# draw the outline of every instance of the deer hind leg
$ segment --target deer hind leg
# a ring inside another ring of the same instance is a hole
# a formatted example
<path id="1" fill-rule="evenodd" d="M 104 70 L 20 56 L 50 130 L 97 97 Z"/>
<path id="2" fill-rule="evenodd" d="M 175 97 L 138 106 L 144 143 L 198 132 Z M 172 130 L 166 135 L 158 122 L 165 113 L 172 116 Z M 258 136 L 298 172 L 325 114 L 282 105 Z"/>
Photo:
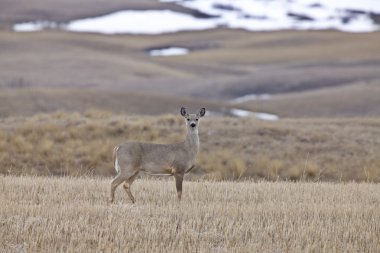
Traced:
<path id="1" fill-rule="evenodd" d="M 113 203 L 114 199 L 115 192 L 116 188 L 126 179 L 121 175 L 120 174 L 118 175 L 117 175 L 115 179 L 112 181 L 111 186 L 111 195 L 110 202 Z"/>
<path id="2" fill-rule="evenodd" d="M 126 180 L 125 179 L 124 186 L 123 184 L 124 189 L 128 195 L 132 202 L 133 203 L 135 203 L 135 199 L 133 195 L 132 194 L 130 189 L 133 182 L 138 174 L 138 171 L 136 172 Z"/>

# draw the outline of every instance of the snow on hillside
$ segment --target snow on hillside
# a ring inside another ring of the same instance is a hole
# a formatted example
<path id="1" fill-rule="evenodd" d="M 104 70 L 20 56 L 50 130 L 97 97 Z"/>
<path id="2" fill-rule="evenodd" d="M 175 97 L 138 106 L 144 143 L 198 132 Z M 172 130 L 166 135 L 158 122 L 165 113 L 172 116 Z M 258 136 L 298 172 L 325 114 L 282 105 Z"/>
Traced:
<path id="1" fill-rule="evenodd" d="M 172 2 L 185 7 L 195 9 L 204 13 L 219 17 L 216 21 L 220 25 L 224 25 L 230 28 L 239 28 L 254 31 L 289 29 L 335 29 L 348 32 L 369 32 L 378 30 L 379 26 L 372 19 L 376 14 L 380 14 L 380 0 L 194 0 L 190 1 L 186 0 L 179 0 L 175 1 L 161 0 L 167 2 Z"/>
<path id="2" fill-rule="evenodd" d="M 98 17 L 75 20 L 63 25 L 57 25 L 48 21 L 42 21 L 16 24 L 13 29 L 17 31 L 37 31 L 45 29 L 61 29 L 78 32 L 94 32 L 108 34 L 130 33 L 135 34 L 152 34 L 169 33 L 188 30 L 200 30 L 213 29 L 219 27 L 227 27 L 233 29 L 243 29 L 251 31 L 266 31 L 290 29 L 303 30 L 313 30 L 334 29 L 347 32 L 371 32 L 378 31 L 380 27 L 380 0 L 160 0 L 164 2 L 169 2 L 207 14 L 211 18 L 203 18 L 195 17 L 189 14 L 180 13 L 169 10 L 125 10 Z"/>

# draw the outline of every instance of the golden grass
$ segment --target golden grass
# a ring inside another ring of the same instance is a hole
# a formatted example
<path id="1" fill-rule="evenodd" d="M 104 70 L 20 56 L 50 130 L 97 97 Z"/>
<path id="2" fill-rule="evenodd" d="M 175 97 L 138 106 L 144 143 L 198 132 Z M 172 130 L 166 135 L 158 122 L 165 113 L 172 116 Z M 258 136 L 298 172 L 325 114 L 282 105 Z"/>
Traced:
<path id="1" fill-rule="evenodd" d="M 137 180 L 132 188 L 137 200 L 136 204 L 131 204 L 121 186 L 116 193 L 116 203 L 111 205 L 107 203 L 111 179 L 87 178 L 64 178 L 0 176 L 1 201 L 3 204 L 0 208 L 0 252 L 199 252 L 314 252 L 318 253 L 351 252 L 380 252 L 380 188 L 379 184 L 357 183 L 334 184 L 330 183 L 250 182 L 185 182 L 183 202 L 177 203 L 173 180 Z"/>
<path id="2" fill-rule="evenodd" d="M 378 152 L 380 145 L 378 138 L 380 134 L 380 119 L 321 119 L 281 120 L 277 122 L 265 122 L 250 118 L 207 117 L 200 122 L 200 149 L 195 168 L 190 175 L 191 179 L 204 178 L 219 180 L 237 180 L 247 178 L 274 180 L 348 181 L 354 180 L 359 181 L 380 182 L 380 159 Z M 73 176 L 90 175 L 111 176 L 115 174 L 112 162 L 112 151 L 115 146 L 127 140 L 162 143 L 171 143 L 181 141 L 185 135 L 185 128 L 183 120 L 179 115 L 164 115 L 156 117 L 131 115 L 116 115 L 108 112 L 92 110 L 82 114 L 59 112 L 51 114 L 41 114 L 29 117 L 11 117 L 0 119 L 0 173 L 15 175 L 69 175 Z"/>

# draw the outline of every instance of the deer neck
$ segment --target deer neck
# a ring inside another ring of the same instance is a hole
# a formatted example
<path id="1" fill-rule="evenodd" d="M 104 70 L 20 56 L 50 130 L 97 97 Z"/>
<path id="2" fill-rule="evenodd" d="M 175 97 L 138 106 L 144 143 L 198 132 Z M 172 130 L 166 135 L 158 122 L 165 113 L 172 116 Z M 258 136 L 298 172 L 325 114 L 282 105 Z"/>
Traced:
<path id="1" fill-rule="evenodd" d="M 187 130 L 187 134 L 186 138 L 185 143 L 184 142 L 186 148 L 188 148 L 190 152 L 194 153 L 195 156 L 198 151 L 199 145 L 199 141 L 198 128 L 194 129 L 189 129 Z"/>

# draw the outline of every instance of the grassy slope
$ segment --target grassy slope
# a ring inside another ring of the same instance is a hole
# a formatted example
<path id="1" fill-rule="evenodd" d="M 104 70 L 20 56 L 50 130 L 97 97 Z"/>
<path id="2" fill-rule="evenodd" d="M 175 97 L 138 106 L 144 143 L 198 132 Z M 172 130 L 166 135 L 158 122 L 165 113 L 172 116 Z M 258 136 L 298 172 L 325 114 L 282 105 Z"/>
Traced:
<path id="1" fill-rule="evenodd" d="M 362 92 L 354 83 L 368 82 L 378 86 L 380 80 L 379 65 L 380 54 L 379 33 L 350 34 L 332 31 L 313 31 L 307 32 L 287 31 L 256 33 L 223 29 L 152 36 L 106 36 L 95 34 L 80 34 L 50 31 L 37 33 L 15 33 L 9 32 L 12 23 L 37 19 L 48 19 L 62 22 L 75 18 L 97 15 L 123 9 L 170 9 L 194 14 L 193 11 L 168 3 L 161 3 L 152 0 L 132 1 L 127 2 L 116 0 L 111 3 L 101 0 L 95 2 L 88 0 L 73 1 L 59 0 L 52 3 L 41 0 L 35 0 L 32 4 L 25 0 L 18 1 L 0 0 L 0 93 L 4 93 L 1 87 L 30 86 L 39 86 L 80 87 L 125 90 L 139 92 L 160 93 L 171 96 L 186 95 L 200 96 L 208 98 L 230 98 L 250 93 L 292 93 L 288 96 L 280 96 L 278 101 L 269 101 L 264 104 L 249 104 L 247 108 L 276 112 L 282 116 L 296 117 L 301 116 L 342 116 L 379 115 L 376 105 L 376 91 L 366 89 Z M 150 58 L 145 49 L 169 45 L 184 46 L 194 50 L 191 54 L 184 56 L 160 58 Z M 329 95 L 330 90 L 318 90 L 342 85 L 345 98 L 341 105 L 335 102 L 336 95 Z M 325 102 L 322 106 L 315 106 L 320 98 Z M 362 100 L 358 101 L 357 91 L 370 95 L 359 95 Z M 302 102 L 310 101 L 311 106 L 307 106 Z M 69 101 L 72 95 L 67 93 Z M 148 110 L 142 113 L 152 113 Z"/>
<path id="2" fill-rule="evenodd" d="M 207 99 L 165 95 L 164 94 L 132 92 L 121 90 L 95 89 L 79 88 L 22 88 L 20 89 L 2 89 L 0 95 L 0 116 L 29 116 L 38 113 L 49 113 L 58 111 L 77 112 L 83 112 L 94 109 L 116 113 L 143 114 L 154 115 L 168 113 L 177 113 L 180 107 L 184 106 L 192 110 L 197 110 L 203 106 L 210 110 L 217 112 L 226 107 L 232 106 L 220 101 L 207 100 Z"/>
<path id="3" fill-rule="evenodd" d="M 0 252 L 127 252 L 266 252 L 378 252 L 380 248 L 380 233 L 378 229 L 380 218 L 379 206 L 380 189 L 378 184 L 285 183 L 221 182 L 185 182 L 183 199 L 181 203 L 176 203 L 174 182 L 161 180 L 137 180 L 132 189 L 137 199 L 136 205 L 130 204 L 124 191 L 120 188 L 116 193 L 117 203 L 112 205 L 107 204 L 110 180 L 89 178 L 56 178 L 10 177 L 0 176 L 1 201 L 8 204 L 0 206 L 1 221 L 0 232 Z"/>
<path id="4" fill-rule="evenodd" d="M 341 117 L 358 117 L 379 116 L 380 114 L 380 85 L 380 80 L 374 80 L 372 81 L 355 83 L 348 85 L 302 92 L 297 92 L 281 95 L 273 96 L 271 100 L 257 100 L 235 105 L 245 107 L 250 110 L 270 112 L 285 117 L 295 118 L 302 117 L 334 117 L 338 115 Z"/>
<path id="5" fill-rule="evenodd" d="M 326 120 L 322 119 L 284 120 L 277 122 L 264 122 L 249 118 L 206 117 L 201 123 L 200 130 L 201 149 L 196 162 L 196 168 L 191 176 L 197 178 L 202 177 L 218 179 L 264 178 L 268 180 L 298 180 L 302 179 L 330 181 L 380 181 L 380 160 L 378 154 L 379 149 L 380 121 L 376 119 L 346 119 Z M 158 117 L 114 115 L 110 113 L 95 111 L 88 111 L 83 115 L 76 113 L 59 113 L 33 116 L 25 118 L 21 117 L 8 117 L 0 120 L 0 172 L 4 174 L 73 175 L 93 174 L 98 175 L 113 175 L 114 171 L 111 159 L 113 147 L 126 140 L 133 140 L 162 143 L 178 142 L 184 138 L 183 120 L 180 116 L 166 115 Z"/>
<path id="6" fill-rule="evenodd" d="M 259 92 L 273 93 L 315 89 L 320 87 L 340 85 L 359 80 L 371 80 L 379 77 L 378 68 L 380 53 L 380 47 L 377 43 L 380 33 L 364 34 L 347 34 L 329 31 L 321 32 L 298 32 L 250 33 L 242 31 L 221 30 L 192 32 L 155 36 L 117 36 L 111 37 L 92 34 L 84 36 L 80 34 L 49 32 L 20 34 L 1 32 L 0 55 L 1 78 L 3 86 L 11 85 L 21 78 L 32 85 L 41 86 L 119 87 L 142 91 L 152 91 L 173 94 L 195 94 L 216 97 L 236 96 L 251 92 Z M 203 49 L 185 56 L 158 58 L 151 58 L 144 52 L 147 48 L 167 45 L 184 46 Z"/>

